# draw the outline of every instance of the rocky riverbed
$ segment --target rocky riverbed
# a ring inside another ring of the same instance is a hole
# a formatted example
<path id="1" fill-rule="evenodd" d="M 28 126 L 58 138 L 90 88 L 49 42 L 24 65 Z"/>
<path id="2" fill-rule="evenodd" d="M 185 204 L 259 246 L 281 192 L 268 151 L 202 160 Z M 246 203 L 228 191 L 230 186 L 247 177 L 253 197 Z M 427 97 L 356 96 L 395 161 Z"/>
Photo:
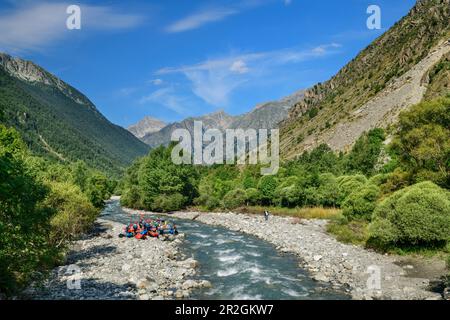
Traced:
<path id="1" fill-rule="evenodd" d="M 153 238 L 143 240 L 119 238 L 118 234 L 122 231 L 123 225 L 119 223 L 98 219 L 93 232 L 72 243 L 65 264 L 53 270 L 48 280 L 43 283 L 30 286 L 24 293 L 25 297 L 31 299 L 58 300 L 112 299 L 117 300 L 148 300 L 179 299 L 188 298 L 192 289 L 210 286 L 209 282 L 189 279 L 194 273 L 198 263 L 194 259 L 185 257 L 178 251 L 185 235 L 180 234 L 172 241 L 163 241 Z"/>
<path id="2" fill-rule="evenodd" d="M 412 276 L 408 270 L 414 267 L 410 265 L 400 266 L 398 257 L 376 253 L 358 246 L 341 243 L 325 232 L 326 220 L 303 220 L 285 217 L 272 216 L 267 223 L 262 216 L 226 213 L 175 212 L 172 216 L 183 219 L 195 219 L 196 221 L 212 225 L 217 225 L 256 236 L 275 245 L 279 251 L 293 253 L 299 257 L 299 266 L 308 270 L 316 281 L 332 283 L 336 288 L 346 288 L 354 299 L 441 299 L 441 295 L 429 290 L 431 280 L 424 278 Z"/>

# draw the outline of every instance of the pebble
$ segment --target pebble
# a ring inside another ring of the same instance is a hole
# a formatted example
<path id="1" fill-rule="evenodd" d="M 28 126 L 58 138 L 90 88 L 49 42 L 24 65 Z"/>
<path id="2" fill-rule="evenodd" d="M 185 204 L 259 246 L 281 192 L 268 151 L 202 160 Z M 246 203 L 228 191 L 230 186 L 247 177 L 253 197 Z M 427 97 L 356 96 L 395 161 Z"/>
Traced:
<path id="1" fill-rule="evenodd" d="M 316 281 L 327 282 L 345 289 L 355 299 L 390 299 L 399 300 L 410 299 L 414 300 L 437 299 L 440 295 L 429 290 L 427 284 L 421 279 L 408 277 L 403 269 L 395 263 L 395 257 L 387 254 L 380 254 L 371 250 L 367 250 L 360 246 L 341 243 L 332 236 L 326 232 L 326 220 L 300 220 L 288 217 L 271 216 L 269 221 L 272 232 L 265 232 L 268 225 L 262 216 L 249 215 L 230 213 L 220 213 L 176 212 L 172 216 L 183 219 L 191 219 L 195 217 L 197 221 L 211 225 L 221 226 L 234 231 L 238 231 L 255 236 L 274 245 L 279 252 L 290 252 L 296 254 L 300 260 L 300 267 L 310 271 Z M 381 294 L 368 286 L 369 277 L 380 274 L 381 288 Z"/>
<path id="2" fill-rule="evenodd" d="M 31 284 L 23 293 L 27 298 L 39 300 L 50 300 L 67 299 L 80 300 L 87 299 L 160 300 L 164 299 L 163 295 L 173 299 L 174 291 L 181 298 L 189 298 L 189 290 L 205 285 L 201 280 L 198 282 L 188 279 L 189 275 L 194 275 L 198 262 L 193 258 L 177 261 L 184 258 L 179 252 L 179 247 L 185 236 L 177 237 L 175 241 L 143 240 L 120 238 L 116 236 L 122 231 L 123 225 L 119 223 L 98 219 L 97 221 L 102 227 L 107 229 L 106 233 L 95 234 L 91 236 L 82 237 L 71 244 L 71 250 L 68 254 L 66 265 L 55 268 L 45 282 L 43 287 Z M 74 290 L 68 288 L 67 283 L 71 282 L 70 274 L 66 274 L 69 265 L 78 265 L 82 274 L 82 278 L 80 282 L 81 290 Z M 175 290 L 168 291 L 168 287 Z"/>

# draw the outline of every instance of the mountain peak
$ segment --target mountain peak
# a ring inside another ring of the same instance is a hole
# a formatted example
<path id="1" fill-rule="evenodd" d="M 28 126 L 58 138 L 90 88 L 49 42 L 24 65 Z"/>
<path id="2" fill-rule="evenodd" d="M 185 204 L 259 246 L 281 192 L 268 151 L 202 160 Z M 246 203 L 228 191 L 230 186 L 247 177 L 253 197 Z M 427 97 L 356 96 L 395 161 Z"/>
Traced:
<path id="1" fill-rule="evenodd" d="M 159 131 L 167 125 L 166 123 L 158 119 L 154 118 L 150 116 L 145 116 L 144 118 L 137 123 L 128 127 L 128 131 L 129 131 L 138 138 L 142 138 L 146 135 L 150 133 L 158 132 Z"/>
<path id="2" fill-rule="evenodd" d="M 14 57 L 4 53 L 0 53 L 0 66 L 10 75 L 18 79 L 32 84 L 36 84 L 38 83 L 56 88 L 66 96 L 74 101 L 78 104 L 87 106 L 94 110 L 95 108 L 91 102 L 83 95 L 66 83 L 55 76 L 34 63 L 17 57 Z"/>

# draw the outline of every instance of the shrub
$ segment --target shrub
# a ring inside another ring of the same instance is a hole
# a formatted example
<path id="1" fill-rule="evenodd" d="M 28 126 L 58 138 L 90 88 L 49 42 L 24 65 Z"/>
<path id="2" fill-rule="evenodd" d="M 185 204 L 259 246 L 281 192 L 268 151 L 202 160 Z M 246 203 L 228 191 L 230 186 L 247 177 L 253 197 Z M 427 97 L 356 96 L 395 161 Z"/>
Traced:
<path id="1" fill-rule="evenodd" d="M 236 189 L 231 191 L 226 194 L 223 200 L 223 204 L 224 208 L 229 209 L 234 209 L 245 204 L 247 198 L 246 193 L 246 191 L 242 189 Z"/>
<path id="2" fill-rule="evenodd" d="M 338 241 L 358 245 L 364 245 L 369 237 L 368 227 L 368 223 L 365 221 L 348 221 L 345 219 L 336 220 L 331 222 L 327 226 L 327 231 L 335 236 Z"/>
<path id="3" fill-rule="evenodd" d="M 151 207 L 151 209 L 157 212 L 167 212 L 176 211 L 181 209 L 185 206 L 186 202 L 186 198 L 182 195 L 179 193 L 173 193 L 175 194 L 165 195 L 159 195 L 154 198 L 153 203 Z"/>
<path id="4" fill-rule="evenodd" d="M 423 182 L 403 189 L 396 192 L 379 204 L 375 209 L 370 227 L 371 240 L 375 245 L 382 246 L 396 245 L 403 246 L 432 245 L 441 245 L 450 239 L 450 196 L 448 191 L 440 188 L 431 182 Z"/>
<path id="5" fill-rule="evenodd" d="M 130 186 L 124 193 L 121 198 L 121 205 L 126 207 L 135 208 L 142 208 L 142 205 L 140 192 L 138 187 L 136 186 Z"/>
<path id="6" fill-rule="evenodd" d="M 336 177 L 332 174 L 328 173 L 323 174 L 319 175 L 319 186 L 316 191 L 316 205 L 319 205 L 327 207 L 333 207 L 337 205 L 339 197 L 338 185 Z"/>
<path id="7" fill-rule="evenodd" d="M 300 192 L 297 186 L 299 183 L 299 179 L 295 176 L 291 176 L 282 180 L 282 181 L 278 186 L 274 193 L 273 199 L 273 203 L 281 206 L 292 207 L 296 206 L 299 201 Z"/>
<path id="8" fill-rule="evenodd" d="M 246 190 L 246 197 L 247 205 L 257 205 L 260 201 L 260 194 L 257 188 L 250 188 Z"/>
<path id="9" fill-rule="evenodd" d="M 272 176 L 265 176 L 260 179 L 258 186 L 258 190 L 260 191 L 261 197 L 263 204 L 271 204 L 274 197 L 274 193 L 276 188 L 277 188 L 278 183 L 276 179 Z"/>
<path id="10" fill-rule="evenodd" d="M 98 210 L 93 206 L 89 200 L 81 191 L 79 187 L 67 182 L 66 183 L 52 182 L 50 185 L 50 192 L 44 202 L 44 205 L 54 209 L 56 213 L 52 218 L 50 222 L 51 228 L 51 242 L 58 247 L 62 245 L 67 241 L 74 238 L 77 235 L 87 230 L 95 220 L 98 214 Z"/>
<path id="11" fill-rule="evenodd" d="M 342 176 L 337 178 L 338 188 L 339 194 L 338 198 L 338 202 L 341 203 L 355 190 L 360 188 L 364 185 L 366 184 L 367 180 L 365 176 L 363 175 L 351 175 L 349 176 Z"/>
<path id="12" fill-rule="evenodd" d="M 409 173 L 404 171 L 400 168 L 396 168 L 392 173 L 387 174 L 386 179 L 380 186 L 383 194 L 389 194 L 393 192 L 397 191 L 409 185 Z"/>
<path id="13" fill-rule="evenodd" d="M 346 218 L 350 220 L 361 219 L 366 220 L 370 220 L 372 214 L 376 206 L 376 202 L 380 193 L 380 188 L 373 184 L 367 183 L 367 184 L 351 193 L 343 202 L 341 206 L 343 210 L 343 214 Z"/>

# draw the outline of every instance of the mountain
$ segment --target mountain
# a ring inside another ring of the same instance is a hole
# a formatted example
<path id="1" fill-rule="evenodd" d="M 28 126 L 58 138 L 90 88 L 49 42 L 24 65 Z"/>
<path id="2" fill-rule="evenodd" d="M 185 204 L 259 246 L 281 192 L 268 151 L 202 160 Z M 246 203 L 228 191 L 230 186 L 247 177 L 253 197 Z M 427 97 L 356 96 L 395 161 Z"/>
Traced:
<path id="1" fill-rule="evenodd" d="M 274 101 L 258 105 L 251 111 L 243 115 L 235 117 L 234 121 L 230 126 L 230 128 L 240 128 L 244 129 L 248 128 L 261 129 L 271 129 L 278 128 L 278 124 L 288 116 L 289 109 L 296 103 L 302 100 L 304 96 L 304 90 L 300 90 L 278 101 Z"/>
<path id="2" fill-rule="evenodd" d="M 177 129 L 187 129 L 193 136 L 194 121 L 202 121 L 204 129 L 215 128 L 222 130 L 228 128 L 233 121 L 234 117 L 226 113 L 222 110 L 216 112 L 199 117 L 191 117 L 179 122 L 172 123 L 168 125 L 159 131 L 154 133 L 150 133 L 144 136 L 141 140 L 153 148 L 162 145 L 166 145 L 170 144 L 172 132 Z"/>
<path id="3" fill-rule="evenodd" d="M 34 63 L 0 53 L 0 110 L 3 115 L 1 122 L 9 126 L 15 127 L 22 135 L 24 140 L 33 152 L 39 155 L 65 162 L 79 160 L 83 160 L 90 166 L 110 173 L 117 174 L 130 164 L 134 158 L 144 155 L 148 152 L 148 147 L 126 130 L 110 122 L 101 114 L 90 100 L 80 92 Z"/>
<path id="4" fill-rule="evenodd" d="M 257 106 L 252 110 L 245 114 L 237 116 L 233 116 L 226 114 L 223 110 L 203 116 L 194 118 L 188 118 L 180 122 L 173 123 L 168 125 L 159 131 L 147 134 L 141 139 L 151 147 L 155 147 L 161 145 L 169 145 L 172 132 L 177 129 L 182 128 L 186 129 L 193 133 L 194 121 L 202 121 L 204 129 L 216 128 L 222 131 L 229 129 L 235 129 L 239 128 L 246 129 L 250 128 L 257 129 L 270 129 L 278 127 L 278 123 L 287 117 L 289 109 L 296 103 L 303 99 L 303 91 L 301 90 L 289 96 L 284 98 L 279 101 L 274 101 L 261 104 Z"/>
<path id="5" fill-rule="evenodd" d="M 280 125 L 281 133 L 281 153 L 283 158 L 289 159 L 322 143 L 327 143 L 333 150 L 348 150 L 363 132 L 375 127 L 387 127 L 396 121 L 399 112 L 427 97 L 448 93 L 449 73 L 448 55 L 450 51 L 450 0 L 423 0 L 417 2 L 411 11 L 384 34 L 372 43 L 333 77 L 324 83 L 320 83 L 305 92 L 305 98 L 294 106 L 289 112 L 288 118 Z"/>
<path id="6" fill-rule="evenodd" d="M 128 130 L 138 138 L 142 138 L 146 135 L 150 133 L 153 133 L 158 131 L 165 127 L 167 124 L 160 120 L 147 116 L 142 119 L 142 120 L 135 124 L 129 127 L 128 126 Z"/>

